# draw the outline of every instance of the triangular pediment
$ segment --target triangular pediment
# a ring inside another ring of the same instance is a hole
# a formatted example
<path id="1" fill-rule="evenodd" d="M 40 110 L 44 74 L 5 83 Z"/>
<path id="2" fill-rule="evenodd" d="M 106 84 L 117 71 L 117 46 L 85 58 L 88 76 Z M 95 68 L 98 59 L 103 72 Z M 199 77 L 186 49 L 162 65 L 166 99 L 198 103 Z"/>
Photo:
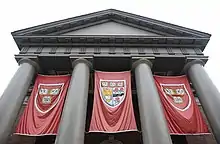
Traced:
<path id="1" fill-rule="evenodd" d="M 76 35 L 76 33 L 83 34 L 83 35 L 88 32 L 95 32 L 94 27 L 99 27 L 97 28 L 103 27 L 105 31 L 104 32 L 98 31 L 97 32 L 98 35 L 103 34 L 107 34 L 115 32 L 116 34 L 120 32 L 127 34 L 128 33 L 134 34 L 136 33 L 141 35 L 146 34 L 156 34 L 157 36 L 161 36 L 191 37 L 210 37 L 210 35 L 206 33 L 194 30 L 179 26 L 160 21 L 141 16 L 121 11 L 113 9 L 109 9 L 107 10 L 101 11 L 84 15 L 71 18 L 53 22 L 33 27 L 13 32 L 12 35 L 14 36 L 29 35 L 33 36 L 40 35 L 58 35 L 67 34 Z M 117 28 L 122 28 L 119 32 L 106 30 L 113 25 Z M 123 30 L 130 29 L 127 33 Z M 125 24 L 123 29 L 121 24 Z M 118 23 L 110 22 L 108 21 L 113 21 Z M 109 23 L 103 23 L 107 21 Z"/>
<path id="2" fill-rule="evenodd" d="M 87 43 L 95 45 L 102 43 L 104 45 L 108 43 L 123 44 L 129 44 L 140 46 L 146 45 L 151 43 L 154 44 L 168 45 L 173 44 L 173 45 L 180 44 L 194 44 L 201 47 L 202 51 L 210 39 L 211 35 L 210 34 L 191 29 L 161 21 L 125 12 L 113 9 L 109 9 L 66 19 L 45 24 L 24 29 L 13 32 L 12 31 L 12 35 L 20 50 L 24 46 L 43 46 L 47 45 L 50 46 L 56 43 L 59 45 L 70 45 L 70 46 L 74 44 L 79 46 L 79 44 L 83 45 Z"/>
<path id="3" fill-rule="evenodd" d="M 118 23 L 113 21 L 108 21 L 110 22 L 106 22 L 99 24 L 95 25 L 80 29 L 71 31 L 69 32 L 64 33 L 61 35 L 135 35 L 152 36 L 160 36 L 160 35 L 149 31 L 140 29 L 123 24 Z"/>

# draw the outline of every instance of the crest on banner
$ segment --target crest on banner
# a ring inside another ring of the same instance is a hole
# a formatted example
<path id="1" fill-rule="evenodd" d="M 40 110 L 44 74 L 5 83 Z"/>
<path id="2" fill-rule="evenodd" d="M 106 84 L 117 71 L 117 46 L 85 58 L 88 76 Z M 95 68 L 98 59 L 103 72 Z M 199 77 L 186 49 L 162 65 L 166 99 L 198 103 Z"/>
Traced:
<path id="1" fill-rule="evenodd" d="M 64 83 L 60 83 L 62 84 L 39 84 L 38 87 L 38 92 L 36 93 L 35 100 L 34 99 L 35 106 L 38 111 L 42 113 L 46 113 L 50 111 L 52 108 L 56 106 L 60 99 L 60 96 L 62 92 Z"/>
<path id="2" fill-rule="evenodd" d="M 124 80 L 100 80 L 100 94 L 101 98 L 105 104 L 106 104 L 111 107 L 115 107 L 119 105 L 124 101 L 126 94 L 126 81 Z"/>
<path id="3" fill-rule="evenodd" d="M 187 89 L 186 88 L 185 84 L 160 84 L 162 89 L 163 94 L 165 97 L 173 107 L 181 111 L 185 111 L 186 110 L 190 107 L 191 103 L 191 98 L 189 93 Z"/>

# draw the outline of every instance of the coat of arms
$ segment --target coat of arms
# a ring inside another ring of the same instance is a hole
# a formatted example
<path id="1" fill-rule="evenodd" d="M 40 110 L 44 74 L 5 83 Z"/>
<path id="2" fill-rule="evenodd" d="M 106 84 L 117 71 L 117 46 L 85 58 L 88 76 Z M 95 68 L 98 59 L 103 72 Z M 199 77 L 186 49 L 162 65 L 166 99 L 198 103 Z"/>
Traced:
<path id="1" fill-rule="evenodd" d="M 100 95 L 105 104 L 106 104 L 111 107 L 115 107 L 121 104 L 123 101 L 126 95 L 126 81 L 124 80 L 100 80 Z"/>
<path id="2" fill-rule="evenodd" d="M 186 110 L 190 107 L 191 103 L 191 98 L 185 86 L 185 84 L 161 84 L 160 83 L 163 94 L 165 97 L 173 107 L 181 111 L 185 111 Z"/>
<path id="3" fill-rule="evenodd" d="M 36 92 L 35 101 L 34 99 L 35 106 L 38 111 L 42 113 L 46 113 L 50 111 L 50 110 L 56 106 L 60 99 L 60 96 L 62 92 L 63 86 L 65 84 L 61 83 L 63 84 L 39 84 L 38 87 L 38 91 Z"/>

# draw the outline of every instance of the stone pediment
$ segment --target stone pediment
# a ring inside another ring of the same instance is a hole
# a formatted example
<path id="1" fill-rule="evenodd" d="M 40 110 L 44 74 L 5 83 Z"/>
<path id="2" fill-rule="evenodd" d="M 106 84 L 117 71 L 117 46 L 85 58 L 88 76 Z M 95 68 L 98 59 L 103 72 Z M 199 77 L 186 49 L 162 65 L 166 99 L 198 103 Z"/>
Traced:
<path id="1" fill-rule="evenodd" d="M 175 25 L 160 21 L 141 16 L 121 11 L 113 9 L 107 9 L 109 10 L 105 10 L 80 16 L 53 22 L 25 29 L 12 32 L 13 37 L 14 36 L 23 35 L 21 36 L 28 35 L 57 35 L 71 32 L 71 34 L 76 32 L 73 31 L 82 32 L 82 29 L 86 29 L 89 30 L 93 25 L 93 28 L 98 26 L 104 26 L 104 27 L 115 24 L 117 28 L 121 26 L 118 24 L 125 24 L 127 29 L 128 28 L 132 29 L 133 28 L 137 30 L 142 31 L 141 34 L 145 31 L 150 32 L 154 34 L 156 33 L 160 35 L 167 36 L 182 36 L 201 37 L 205 37 L 210 36 L 209 34 L 190 29 Z M 117 23 L 112 23 L 112 21 L 116 22 Z"/>
<path id="2" fill-rule="evenodd" d="M 159 36 L 161 35 L 145 30 L 144 30 L 137 28 L 133 27 L 123 24 L 118 23 L 113 21 L 108 21 L 110 22 L 106 22 L 92 26 L 84 28 L 78 30 L 74 30 L 69 32 L 64 33 L 61 35 L 135 35 L 152 36 Z"/>
<path id="3" fill-rule="evenodd" d="M 211 35 L 206 33 L 175 25 L 145 17 L 113 9 L 105 10 L 84 15 L 62 20 L 49 23 L 20 30 L 11 33 L 14 38 L 20 50 L 23 46 L 41 46 L 62 45 L 76 45 L 78 46 L 86 43 L 94 45 L 99 44 L 106 44 L 110 43 L 123 44 L 130 44 L 139 46 L 143 46 L 150 43 L 155 44 L 196 44 L 202 51 L 208 42 Z"/>

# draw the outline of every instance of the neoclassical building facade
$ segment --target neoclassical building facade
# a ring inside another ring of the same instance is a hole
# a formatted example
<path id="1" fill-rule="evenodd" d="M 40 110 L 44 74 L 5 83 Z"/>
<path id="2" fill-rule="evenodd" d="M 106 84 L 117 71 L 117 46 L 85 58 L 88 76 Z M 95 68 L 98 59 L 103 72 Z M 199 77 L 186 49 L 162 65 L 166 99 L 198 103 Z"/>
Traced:
<path id="1" fill-rule="evenodd" d="M 203 52 L 211 36 L 210 34 L 179 26 L 137 15 L 113 9 L 105 10 L 49 23 L 13 32 L 12 35 L 20 51 L 15 57 L 19 67 L 4 92 L 0 100 L 0 140 L 2 144 L 10 143 L 51 144 L 55 142 L 57 144 L 74 144 L 95 143 L 108 144 L 112 143 L 119 144 L 141 143 L 146 144 L 167 144 L 176 143 L 181 144 L 204 143 L 220 143 L 220 95 L 216 87 L 212 82 L 204 68 L 208 58 Z M 88 134 L 87 132 L 91 118 L 93 101 L 92 98 L 94 86 L 94 76 L 93 74 L 95 70 L 102 71 L 116 72 L 123 71 L 131 71 L 132 87 L 132 98 L 134 106 L 134 111 L 139 133 L 126 133 L 113 135 L 103 134 Z M 29 97 L 35 80 L 36 74 L 51 75 L 56 75 L 69 74 L 72 76 L 65 105 L 62 115 L 58 136 L 38 137 L 17 136 L 13 135 L 14 129 L 19 116 L 26 104 L 25 103 Z M 170 136 L 167 129 L 156 88 L 154 82 L 153 75 L 170 76 L 178 76 L 183 74 L 187 75 L 196 99 L 201 109 L 204 113 L 211 130 L 212 134 L 199 136 Z"/>

